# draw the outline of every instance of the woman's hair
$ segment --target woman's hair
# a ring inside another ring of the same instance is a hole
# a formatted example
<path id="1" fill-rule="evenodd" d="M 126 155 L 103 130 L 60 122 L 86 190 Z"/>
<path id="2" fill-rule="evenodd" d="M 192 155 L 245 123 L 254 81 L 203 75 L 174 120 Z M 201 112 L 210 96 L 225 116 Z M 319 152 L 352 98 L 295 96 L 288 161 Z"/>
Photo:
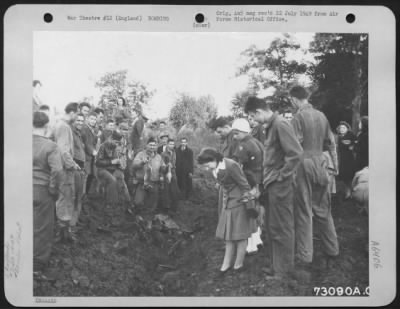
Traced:
<path id="1" fill-rule="evenodd" d="M 218 163 L 222 161 L 223 157 L 224 156 L 220 153 L 214 148 L 203 148 L 197 158 L 198 163 L 202 165 L 203 164 L 215 161 Z"/>
<path id="2" fill-rule="evenodd" d="M 49 118 L 46 113 L 45 113 L 41 111 L 37 111 L 33 113 L 33 126 L 36 128 L 42 128 L 49 122 Z"/>
<path id="3" fill-rule="evenodd" d="M 123 104 L 121 105 L 126 106 L 126 102 L 125 98 L 121 97 L 123 96 L 118 96 L 120 97 L 117 97 L 117 102 L 118 104 L 118 99 L 122 99 Z"/>
<path id="4" fill-rule="evenodd" d="M 349 124 L 345 121 L 340 121 L 338 126 L 337 126 L 336 130 L 339 134 L 339 127 L 343 125 L 344 126 L 349 130 L 347 131 L 351 131 L 351 128 Z"/>

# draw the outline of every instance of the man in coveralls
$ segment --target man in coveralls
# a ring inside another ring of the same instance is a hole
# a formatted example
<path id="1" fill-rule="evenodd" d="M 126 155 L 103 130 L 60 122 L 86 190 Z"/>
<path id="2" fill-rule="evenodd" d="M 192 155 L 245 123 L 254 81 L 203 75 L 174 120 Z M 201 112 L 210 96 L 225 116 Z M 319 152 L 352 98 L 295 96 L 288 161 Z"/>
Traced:
<path id="1" fill-rule="evenodd" d="M 319 236 L 322 242 L 324 252 L 326 255 L 325 259 L 327 263 L 331 262 L 339 253 L 339 249 L 337 237 L 334 224 L 331 213 L 331 207 L 329 189 L 329 183 L 328 162 L 323 152 L 336 146 L 332 145 L 331 130 L 328 120 L 323 113 L 313 108 L 308 101 L 309 94 L 302 86 L 295 86 L 289 92 L 290 98 L 292 103 L 298 110 L 293 119 L 292 123 L 296 136 L 303 148 L 304 154 L 297 171 L 296 181 L 295 204 L 295 224 L 296 258 L 300 264 L 306 265 L 312 262 L 313 256 L 313 221 L 319 232 Z M 335 162 L 334 158 L 331 159 Z"/>

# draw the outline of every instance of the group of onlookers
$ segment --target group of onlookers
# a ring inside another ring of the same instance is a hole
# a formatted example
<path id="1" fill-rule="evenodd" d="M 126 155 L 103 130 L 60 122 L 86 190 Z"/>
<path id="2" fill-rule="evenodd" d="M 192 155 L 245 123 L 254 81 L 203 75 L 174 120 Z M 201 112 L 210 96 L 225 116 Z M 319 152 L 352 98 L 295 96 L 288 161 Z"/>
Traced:
<path id="1" fill-rule="evenodd" d="M 335 136 L 326 117 L 308 102 L 309 93 L 304 87 L 296 86 L 289 91 L 289 97 L 294 109 L 294 114 L 281 115 L 271 109 L 272 100 L 249 97 L 244 109 L 248 117 L 235 119 L 232 124 L 225 116 L 214 119 L 209 125 L 221 138 L 220 149 L 204 148 L 197 158 L 198 164 L 212 170 L 219 191 L 217 237 L 225 241 L 225 255 L 219 273 L 224 274 L 232 269 L 236 272 L 244 270 L 244 256 L 257 253 L 259 245 L 262 245 L 261 232 L 266 230 L 270 244 L 271 267 L 266 270 L 269 276 L 280 278 L 292 272 L 296 267 L 308 267 L 313 260 L 313 233 L 317 232 L 324 252 L 327 265 L 339 255 L 339 246 L 331 210 L 331 200 L 335 176 L 346 185 L 346 197 L 350 196 L 349 189 L 355 172 L 368 166 L 368 117 L 361 118 L 360 134 L 356 137 L 345 122 L 340 123 Z M 168 132 L 167 124 L 163 121 L 158 124 L 158 131 L 151 131 L 145 139 L 144 132 L 148 118 L 141 110 L 127 104 L 123 97 L 118 97 L 112 110 L 97 109 L 86 103 L 68 103 L 60 120 L 50 122 L 49 106 L 37 105 L 33 114 L 34 271 L 40 271 L 49 260 L 53 238 L 53 229 L 56 224 L 56 241 L 76 241 L 76 232 L 84 199 L 103 194 L 106 210 L 121 207 L 129 213 L 153 214 L 156 209 L 174 213 L 179 198 L 188 198 L 192 189 L 193 165 L 193 152 L 188 146 L 188 138 L 180 137 L 179 146 Z"/>
<path id="2" fill-rule="evenodd" d="M 145 141 L 144 136 L 144 128 L 148 119 L 139 109 L 133 108 L 129 110 L 124 98 L 118 98 L 113 110 L 105 112 L 102 108 L 94 108 L 88 103 L 70 103 L 65 107 L 63 115 L 54 122 L 50 114 L 50 108 L 46 105 L 40 105 L 34 109 L 33 118 L 33 181 L 34 197 L 33 201 L 34 211 L 34 270 L 40 271 L 49 260 L 55 230 L 55 241 L 76 241 L 83 200 L 103 196 L 105 203 L 105 211 L 119 207 L 132 214 L 139 212 L 152 214 L 156 208 L 167 212 L 176 210 L 177 201 L 182 197 L 188 198 L 192 188 L 193 162 L 193 152 L 188 146 L 187 138 L 181 137 L 179 147 L 175 147 L 175 141 L 167 132 L 166 123 L 162 120 L 160 127 L 163 131 L 157 136 L 153 134 Z"/>
<path id="3" fill-rule="evenodd" d="M 245 112 L 249 118 L 235 119 L 232 124 L 225 117 L 220 117 L 211 122 L 210 126 L 221 138 L 221 149 L 203 148 L 197 159 L 199 164 L 212 171 L 219 188 L 218 222 L 216 236 L 225 241 L 225 255 L 219 273 L 224 274 L 232 269 L 236 272 L 244 270 L 244 256 L 257 252 L 257 246 L 261 244 L 260 233 L 265 218 L 270 246 L 271 267 L 264 270 L 271 278 L 281 278 L 291 273 L 297 268 L 309 268 L 314 258 L 313 241 L 314 233 L 321 240 L 324 256 L 321 261 L 328 267 L 339 254 L 339 245 L 331 210 L 332 184 L 336 175 L 342 175 L 347 172 L 343 165 L 350 164 L 352 169 L 368 166 L 368 133 L 367 118 L 362 118 L 362 129 L 358 139 L 355 160 L 360 164 L 346 163 L 347 157 L 342 148 L 348 144 L 344 131 L 336 138 L 325 115 L 314 108 L 308 101 L 309 94 L 305 88 L 296 85 L 288 93 L 294 112 L 289 118 L 271 110 L 272 98 L 262 99 L 250 96 L 245 105 Z M 350 144 L 355 144 L 355 137 Z"/>

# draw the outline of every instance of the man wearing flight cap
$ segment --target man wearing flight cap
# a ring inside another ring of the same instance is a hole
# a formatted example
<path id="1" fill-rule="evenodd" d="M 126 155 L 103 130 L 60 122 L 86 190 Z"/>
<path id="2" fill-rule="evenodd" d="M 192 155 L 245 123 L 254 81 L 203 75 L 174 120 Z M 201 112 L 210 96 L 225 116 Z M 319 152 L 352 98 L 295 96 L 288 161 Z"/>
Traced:
<path id="1" fill-rule="evenodd" d="M 157 149 L 157 153 L 160 154 L 161 154 L 167 150 L 167 146 L 169 137 L 169 134 L 165 131 L 163 132 L 161 132 L 159 136 L 160 144 L 158 148 Z"/>
<path id="2" fill-rule="evenodd" d="M 245 118 L 234 119 L 232 126 L 233 137 L 239 143 L 233 155 L 234 159 L 239 162 L 242 166 L 243 171 L 251 187 L 254 194 L 257 198 L 260 196 L 260 185 L 262 184 L 263 176 L 262 178 L 263 170 L 263 145 L 258 140 L 251 136 L 251 130 L 249 122 Z M 251 237 L 248 240 L 248 244 L 246 250 L 248 254 L 255 254 L 258 250 L 258 245 L 262 245 L 262 241 L 260 237 L 261 233 L 261 227 L 263 224 L 264 209 L 259 204 L 257 200 L 256 207 L 259 211 L 259 216 L 257 220 L 258 227 L 257 232 L 253 233 Z"/>

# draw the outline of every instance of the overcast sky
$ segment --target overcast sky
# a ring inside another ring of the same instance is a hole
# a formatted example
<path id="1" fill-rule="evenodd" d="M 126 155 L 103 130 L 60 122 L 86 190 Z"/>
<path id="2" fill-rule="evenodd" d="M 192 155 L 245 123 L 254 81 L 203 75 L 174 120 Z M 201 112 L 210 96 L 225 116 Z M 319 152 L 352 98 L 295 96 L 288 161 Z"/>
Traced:
<path id="1" fill-rule="evenodd" d="M 153 118 L 166 117 L 177 93 L 183 91 L 195 96 L 211 95 L 215 98 L 220 116 L 229 113 L 230 101 L 233 95 L 246 87 L 247 82 L 246 78 L 235 78 L 234 73 L 240 61 L 240 53 L 252 44 L 260 48 L 267 48 L 272 40 L 282 34 L 278 33 L 164 33 L 122 32 L 41 32 L 34 33 L 34 78 L 42 82 L 42 93 L 45 103 L 60 110 L 70 101 L 81 101 L 83 97 L 94 97 L 96 105 L 100 93 L 93 85 L 104 73 L 124 69 L 128 70 L 128 77 L 148 84 L 156 93 L 150 102 Z M 302 48 L 307 49 L 314 33 L 294 33 Z"/>

